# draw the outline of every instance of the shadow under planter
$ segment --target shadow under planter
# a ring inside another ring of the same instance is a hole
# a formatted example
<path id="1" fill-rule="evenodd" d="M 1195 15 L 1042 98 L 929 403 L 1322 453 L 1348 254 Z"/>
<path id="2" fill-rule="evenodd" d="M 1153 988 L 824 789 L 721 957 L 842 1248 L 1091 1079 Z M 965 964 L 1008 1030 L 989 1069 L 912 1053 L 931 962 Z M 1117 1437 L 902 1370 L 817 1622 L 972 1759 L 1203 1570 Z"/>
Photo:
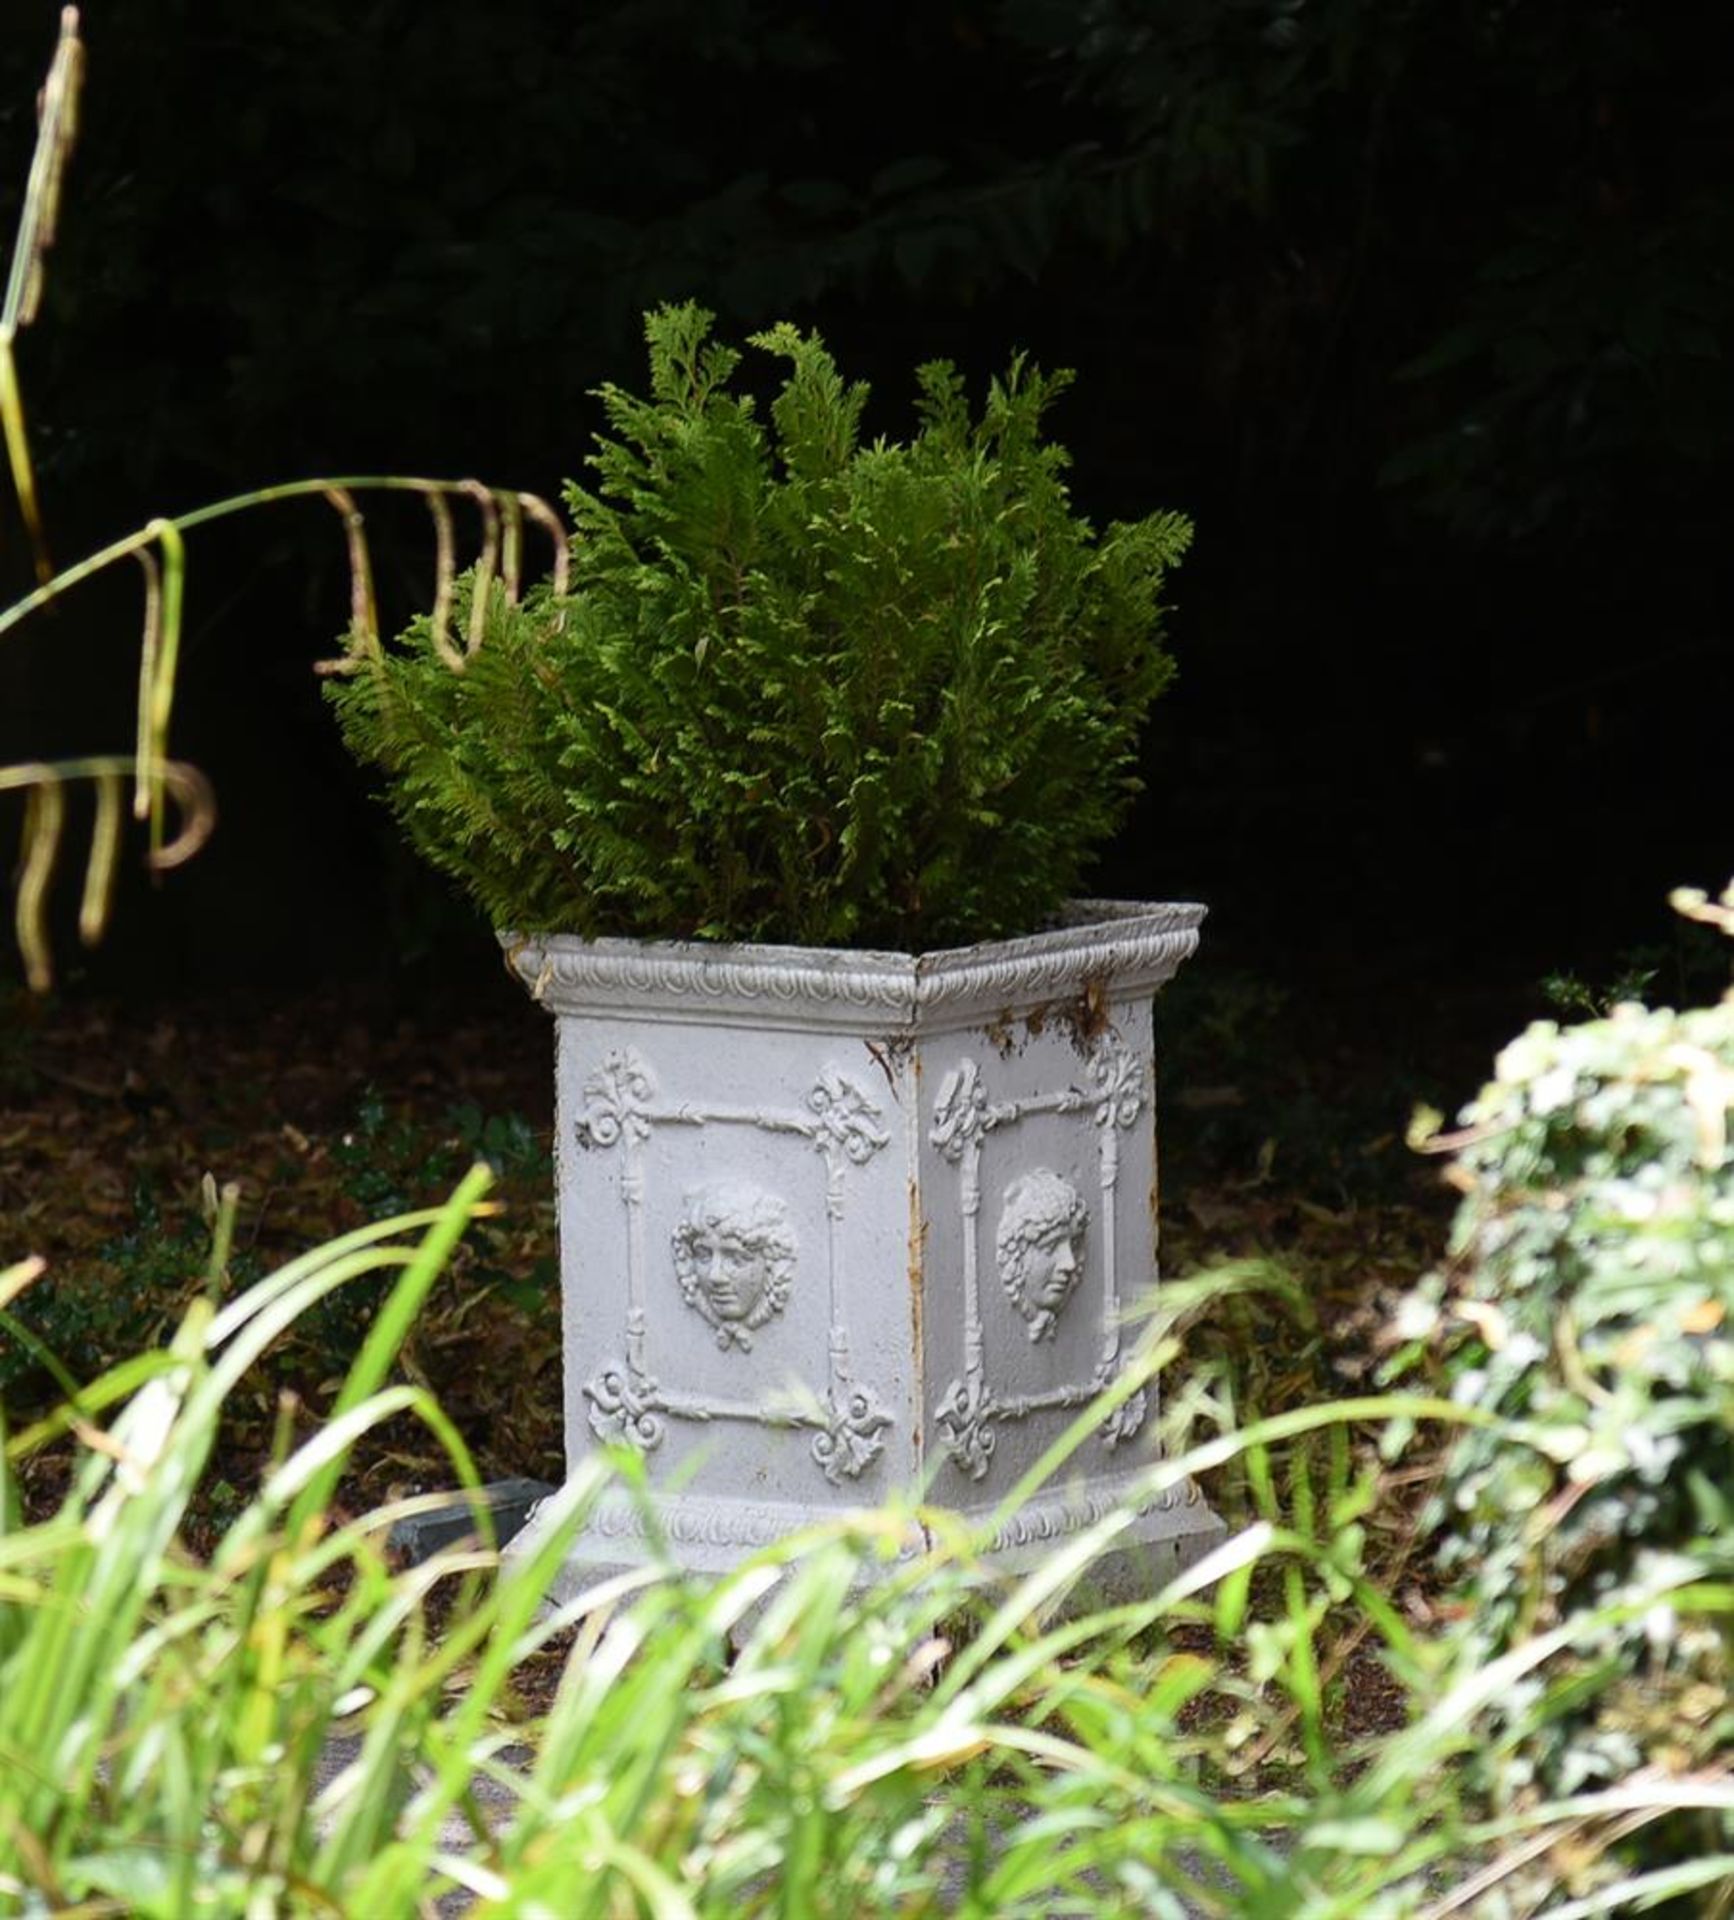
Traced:
<path id="1" fill-rule="evenodd" d="M 632 1446 L 646 1458 L 660 1529 L 680 1564 L 720 1572 L 790 1530 L 908 1489 L 982 1522 L 1077 1413 L 1116 1379 L 1129 1346 L 1124 1316 L 1156 1278 L 1156 1157 L 1152 997 L 1196 946 L 1203 907 L 1080 901 L 1061 926 L 1036 936 L 925 954 L 506 936 L 509 961 L 557 1022 L 557 1150 L 568 1471 L 600 1444 Z M 1090 1526 L 1126 1497 L 1153 1456 L 1154 1387 L 1126 1398 L 1052 1483 L 994 1530 L 992 1556 L 1015 1565 Z M 1197 1557 L 1222 1531 L 1192 1486 L 1142 1499 L 1120 1557 L 1158 1574 Z M 642 1511 L 623 1493 L 605 1499 L 575 1542 L 552 1598 L 647 1557 Z M 532 1551 L 541 1531 L 534 1516 L 511 1550 Z"/>

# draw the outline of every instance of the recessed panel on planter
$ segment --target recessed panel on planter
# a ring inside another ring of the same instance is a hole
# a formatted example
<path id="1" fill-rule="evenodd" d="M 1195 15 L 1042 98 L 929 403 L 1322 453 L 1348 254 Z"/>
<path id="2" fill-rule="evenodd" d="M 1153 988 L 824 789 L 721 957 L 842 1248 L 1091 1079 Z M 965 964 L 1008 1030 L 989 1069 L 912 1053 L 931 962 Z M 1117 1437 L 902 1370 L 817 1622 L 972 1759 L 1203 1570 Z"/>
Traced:
<path id="1" fill-rule="evenodd" d="M 564 1238 L 569 1428 L 580 1413 L 592 1436 L 670 1461 L 696 1462 L 699 1482 L 720 1474 L 719 1496 L 760 1486 L 797 1499 L 802 1469 L 825 1485 L 859 1481 L 884 1453 L 894 1416 L 885 1392 L 855 1361 L 849 1332 L 851 1219 L 867 1203 L 870 1164 L 890 1146 L 880 1105 L 858 1079 L 829 1061 L 812 1064 L 798 1036 L 771 1035 L 771 1068 L 746 1086 L 727 1046 L 695 1062 L 693 1035 L 672 1025 L 651 1030 L 642 1045 L 577 1020 L 562 1034 L 562 1191 L 574 1193 L 584 1222 L 614 1220 L 613 1231 L 596 1237 L 585 1225 Z"/>
<path id="2" fill-rule="evenodd" d="M 1009 1463 L 1012 1478 L 1117 1374 L 1126 1339 L 1126 1307 L 1155 1275 L 1146 1159 L 1135 1151 L 1151 1125 L 1147 1008 L 1126 1006 L 1087 1035 L 1024 1028 L 982 1059 L 961 1051 L 941 1083 L 928 1136 L 946 1170 L 932 1168 L 924 1185 L 930 1208 L 954 1188 L 963 1311 L 961 1353 L 935 1404 L 935 1427 L 952 1471 L 981 1487 L 993 1487 L 1001 1442 L 1016 1432 Z M 1098 1443 L 1111 1454 L 1136 1437 L 1149 1415 L 1147 1395 L 1135 1393 L 1102 1428 Z M 1143 1184 L 1129 1188 L 1123 1174 L 1128 1157 Z"/>

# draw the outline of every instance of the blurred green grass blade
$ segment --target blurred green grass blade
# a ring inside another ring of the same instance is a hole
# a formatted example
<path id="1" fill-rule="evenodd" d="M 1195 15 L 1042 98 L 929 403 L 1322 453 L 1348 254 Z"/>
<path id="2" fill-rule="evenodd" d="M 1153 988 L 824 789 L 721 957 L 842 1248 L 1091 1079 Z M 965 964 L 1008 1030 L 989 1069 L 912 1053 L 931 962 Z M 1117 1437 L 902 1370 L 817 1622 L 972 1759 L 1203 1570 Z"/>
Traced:
<path id="1" fill-rule="evenodd" d="M 107 1370 L 95 1380 L 80 1386 L 29 1328 L 0 1311 L 0 1330 L 13 1334 L 53 1376 L 64 1398 L 61 1405 L 12 1437 L 5 1449 L 7 1457 L 20 1460 L 116 1404 L 129 1399 L 153 1378 L 176 1367 L 173 1355 L 160 1349 L 137 1354 Z"/>
<path id="2" fill-rule="evenodd" d="M 1215 1597 L 1213 1622 L 1219 1641 L 1225 1645 L 1233 1643 L 1238 1636 L 1245 1619 L 1249 1600 L 1253 1568 L 1247 1565 L 1230 1571 L 1219 1584 Z"/>
<path id="3" fill-rule="evenodd" d="M 1288 1459 L 1290 1506 L 1294 1530 L 1308 1539 L 1315 1538 L 1317 1513 L 1313 1473 L 1314 1453 L 1311 1436 L 1306 1436 L 1290 1449 Z M 1340 1428 L 1332 1428 L 1331 1432 L 1340 1432 Z"/>
<path id="4" fill-rule="evenodd" d="M 211 1243 L 204 1276 L 206 1297 L 215 1305 L 227 1276 L 241 1191 L 239 1183 L 230 1181 L 218 1189 L 213 1175 L 207 1172 L 202 1183 L 201 1194 L 207 1224 L 211 1232 Z"/>
<path id="5" fill-rule="evenodd" d="M 30 1256 L 0 1270 L 0 1308 L 8 1307 L 47 1270 L 47 1262 L 39 1256 Z"/>
<path id="6" fill-rule="evenodd" d="M 1241 1467 L 1252 1495 L 1256 1509 L 1262 1518 L 1275 1525 L 1281 1519 L 1281 1509 L 1276 1490 L 1269 1449 L 1262 1445 L 1251 1445 L 1241 1454 Z"/>
<path id="7" fill-rule="evenodd" d="M 1557 1907 L 1547 1908 L 1551 1920 L 1590 1920 L 1597 1915 L 1648 1911 L 1684 1894 L 1734 1882 L 1734 1854 L 1723 1853 L 1665 1867 L 1646 1873 L 1628 1876 L 1611 1885 Z"/>
<path id="8" fill-rule="evenodd" d="M 339 1418 L 378 1389 L 434 1284 L 493 1181 L 492 1169 L 480 1162 L 469 1171 L 425 1231 L 424 1237 L 374 1316 L 373 1323 L 333 1405 L 331 1418 Z M 292 1535 L 330 1501 L 342 1464 L 334 1459 L 313 1476 L 297 1497 L 286 1522 Z M 465 1455 L 466 1485 L 480 1484 Z"/>
<path id="9" fill-rule="evenodd" d="M 0 1307 L 0 1334 L 16 1343 L 54 1382 L 57 1389 L 69 1406 L 75 1406 L 81 1401 L 81 1391 L 78 1383 L 52 1348 L 25 1323 L 16 1318 L 9 1310 Z M 20 1454 L 26 1450 L 21 1441 L 17 1443 Z M 70 1417 L 80 1417 L 76 1411 Z"/>
<path id="10" fill-rule="evenodd" d="M 415 1210 L 350 1230 L 289 1261 L 216 1312 L 205 1335 L 210 1349 L 226 1346 L 243 1327 L 274 1306 L 309 1277 L 345 1259 L 395 1240 L 400 1235 L 429 1226 L 441 1218 L 446 1209 L 442 1206 Z M 402 1248 L 391 1248 L 390 1252 L 407 1258 Z"/>
<path id="11" fill-rule="evenodd" d="M 568 1507 L 564 1524 L 553 1529 L 529 1564 L 521 1561 L 506 1571 L 450 1637 L 438 1660 L 423 1671 L 423 1684 L 437 1691 L 450 1671 L 479 1647 L 479 1657 L 456 1710 L 440 1724 L 434 1781 L 420 1794 L 411 1810 L 415 1825 L 407 1831 L 419 1855 L 433 1852 L 449 1813 L 469 1797 L 475 1770 L 474 1751 L 522 1654 L 522 1636 L 544 1600 L 550 1582 L 590 1501 L 583 1497 Z M 362 1902 L 385 1891 L 364 1885 L 357 1893 Z"/>
<path id="12" fill-rule="evenodd" d="M 339 1415 L 378 1389 L 409 1331 L 429 1289 L 437 1279 L 494 1180 L 493 1170 L 484 1162 L 477 1162 L 464 1176 L 455 1191 L 428 1226 L 409 1263 L 380 1308 L 334 1404 L 333 1415 Z"/>
<path id="13" fill-rule="evenodd" d="M 8 1454 L 8 1427 L 4 1402 L 0 1399 L 0 1549 L 21 1530 L 22 1510 L 17 1483 L 12 1471 Z M 5 1599 L 4 1590 L 0 1588 L 0 1663 L 4 1661 L 23 1626 L 14 1606 Z"/>
<path id="14" fill-rule="evenodd" d="M 1310 1761 L 1322 1771 L 1327 1770 L 1329 1760 L 1324 1731 L 1324 1700 L 1314 1638 L 1313 1617 L 1302 1567 L 1292 1562 L 1283 1569 L 1284 1608 L 1292 1636 L 1284 1679 L 1300 1714 L 1302 1738 Z"/>

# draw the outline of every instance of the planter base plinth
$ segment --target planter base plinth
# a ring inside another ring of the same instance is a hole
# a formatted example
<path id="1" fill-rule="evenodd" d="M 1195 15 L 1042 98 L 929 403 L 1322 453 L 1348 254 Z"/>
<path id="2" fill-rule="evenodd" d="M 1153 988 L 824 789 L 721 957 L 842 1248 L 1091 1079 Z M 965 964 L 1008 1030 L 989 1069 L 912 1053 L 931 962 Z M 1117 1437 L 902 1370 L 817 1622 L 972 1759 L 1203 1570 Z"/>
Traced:
<path id="1" fill-rule="evenodd" d="M 1027 1503 L 990 1534 L 987 1515 L 949 1514 L 927 1526 L 912 1518 L 906 1556 L 968 1542 L 986 1576 L 1013 1575 L 1032 1566 L 1091 1526 L 1123 1500 L 1137 1516 L 1079 1580 L 1081 1593 L 1110 1602 L 1148 1595 L 1222 1541 L 1224 1526 L 1190 1483 L 1140 1502 L 1132 1477 L 1092 1481 L 1086 1492 L 1053 1490 Z M 743 1503 L 656 1493 L 639 1499 L 617 1491 L 604 1496 L 581 1529 L 547 1592 L 550 1605 L 567 1605 L 600 1583 L 658 1560 L 650 1529 L 665 1543 L 670 1561 L 691 1573 L 720 1577 L 765 1547 L 814 1524 L 812 1510 L 790 1503 Z M 545 1535 L 537 1512 L 505 1550 L 508 1558 L 536 1553 Z"/>

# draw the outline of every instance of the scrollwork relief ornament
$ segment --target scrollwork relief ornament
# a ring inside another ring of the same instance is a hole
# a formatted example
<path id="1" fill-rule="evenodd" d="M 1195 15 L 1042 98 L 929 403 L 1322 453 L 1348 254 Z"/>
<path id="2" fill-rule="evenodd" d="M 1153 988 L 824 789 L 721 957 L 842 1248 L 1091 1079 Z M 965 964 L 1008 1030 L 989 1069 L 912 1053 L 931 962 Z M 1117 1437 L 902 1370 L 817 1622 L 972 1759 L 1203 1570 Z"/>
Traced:
<path id="1" fill-rule="evenodd" d="M 688 1192 L 672 1236 L 674 1267 L 683 1300 L 713 1327 L 718 1348 L 751 1351 L 752 1333 L 787 1308 L 798 1248 L 788 1208 L 781 1198 L 743 1180 L 724 1180 Z"/>
<path id="2" fill-rule="evenodd" d="M 1114 1035 L 1109 1035 L 1099 1046 L 1089 1062 L 1088 1073 L 1095 1102 L 1094 1121 L 1099 1126 L 1129 1128 L 1135 1124 L 1143 1110 L 1148 1095 L 1144 1062 L 1134 1054 Z"/>
<path id="3" fill-rule="evenodd" d="M 832 1066 L 823 1069 L 806 1102 L 816 1121 L 814 1140 L 822 1152 L 840 1153 L 855 1165 L 865 1164 L 874 1153 L 888 1144 L 889 1134 L 879 1123 L 880 1110 L 854 1081 Z"/>
<path id="4" fill-rule="evenodd" d="M 589 1404 L 589 1424 L 600 1440 L 610 1443 L 627 1443 L 646 1455 L 659 1447 L 666 1433 L 655 1381 L 620 1362 L 604 1366 L 585 1384 L 584 1392 Z"/>
<path id="5" fill-rule="evenodd" d="M 869 1388 L 851 1384 L 842 1387 L 833 1402 L 830 1424 L 811 1441 L 811 1453 L 830 1484 L 837 1485 L 844 1479 L 856 1480 L 884 1449 L 884 1430 L 894 1423 L 892 1416 Z"/>
<path id="6" fill-rule="evenodd" d="M 949 1162 L 957 1163 L 969 1142 L 979 1138 L 988 1128 L 988 1102 L 975 1061 L 966 1060 L 946 1075 L 936 1100 L 929 1138 Z"/>
<path id="7" fill-rule="evenodd" d="M 648 1114 L 656 1092 L 655 1079 L 647 1063 L 633 1047 L 611 1049 L 584 1083 L 585 1108 L 574 1124 L 578 1144 L 585 1149 L 609 1148 L 621 1139 L 623 1132 L 640 1141 L 649 1137 L 651 1122 Z"/>
<path id="8" fill-rule="evenodd" d="M 1048 1168 L 1036 1168 L 1016 1178 L 1006 1190 L 995 1244 L 999 1276 L 1008 1300 L 1027 1324 L 1031 1342 L 1049 1339 L 1080 1278 L 1088 1211 L 1073 1183 Z"/>
<path id="9" fill-rule="evenodd" d="M 1148 1411 L 1147 1389 L 1139 1388 L 1108 1415 L 1098 1429 L 1100 1440 L 1107 1451 L 1112 1452 L 1135 1439 L 1146 1423 Z M 1105 1386 L 1110 1383 L 1105 1380 L 1100 1383 Z"/>
<path id="10" fill-rule="evenodd" d="M 993 1421 L 996 1410 L 992 1394 L 984 1381 L 957 1379 L 947 1389 L 935 1413 L 935 1425 L 954 1464 L 972 1480 L 978 1482 L 986 1476 L 998 1441 Z"/>

